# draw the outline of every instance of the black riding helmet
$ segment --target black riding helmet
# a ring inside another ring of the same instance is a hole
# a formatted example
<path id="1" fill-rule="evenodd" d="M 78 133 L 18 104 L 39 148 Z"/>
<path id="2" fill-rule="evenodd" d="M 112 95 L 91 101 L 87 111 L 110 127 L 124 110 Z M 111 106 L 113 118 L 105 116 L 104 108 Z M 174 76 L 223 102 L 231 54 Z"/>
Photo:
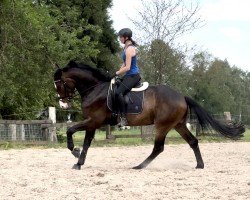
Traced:
<path id="1" fill-rule="evenodd" d="M 123 37 L 128 37 L 130 39 L 132 37 L 132 33 L 131 29 L 127 28 L 125 28 L 121 29 L 118 33 L 118 36 Z"/>

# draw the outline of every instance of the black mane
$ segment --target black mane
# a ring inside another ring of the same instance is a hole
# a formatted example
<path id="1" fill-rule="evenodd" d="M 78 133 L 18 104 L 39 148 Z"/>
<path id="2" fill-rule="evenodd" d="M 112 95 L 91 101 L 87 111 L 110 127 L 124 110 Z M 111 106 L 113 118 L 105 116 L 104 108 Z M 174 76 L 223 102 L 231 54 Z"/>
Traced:
<path id="1" fill-rule="evenodd" d="M 73 61 L 70 61 L 65 69 L 67 70 L 67 68 L 69 69 L 74 68 L 78 68 L 84 71 L 86 71 L 86 70 L 92 73 L 92 75 L 98 79 L 98 80 L 105 81 L 110 81 L 111 79 L 111 77 L 109 73 L 101 69 L 95 68 L 92 67 L 84 63 L 77 63 Z"/>
<path id="2" fill-rule="evenodd" d="M 63 72 L 61 71 L 66 72 L 71 69 L 76 68 L 80 69 L 84 71 L 86 71 L 86 70 L 92 73 L 92 75 L 98 79 L 98 80 L 107 82 L 111 80 L 111 77 L 109 73 L 104 71 L 104 70 L 96 68 L 94 68 L 84 63 L 77 63 L 73 61 L 70 61 L 67 65 L 67 66 L 61 69 L 57 69 L 54 75 L 54 80 L 58 80 L 61 79 L 62 73 Z"/>

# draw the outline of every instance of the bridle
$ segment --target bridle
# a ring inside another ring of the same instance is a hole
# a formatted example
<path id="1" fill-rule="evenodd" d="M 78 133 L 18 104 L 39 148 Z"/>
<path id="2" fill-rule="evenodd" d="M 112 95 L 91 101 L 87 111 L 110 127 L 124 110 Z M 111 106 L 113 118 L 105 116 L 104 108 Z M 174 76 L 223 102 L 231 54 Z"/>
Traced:
<path id="1" fill-rule="evenodd" d="M 72 91 L 72 89 L 67 85 L 66 81 L 64 81 L 61 77 L 61 79 L 54 81 L 55 85 L 57 84 L 55 83 L 61 82 L 63 83 L 64 89 L 64 95 L 62 98 L 61 96 L 57 98 L 60 100 L 62 100 L 67 99 L 65 100 L 70 101 L 76 96 L 80 94 L 75 94 L 76 90 L 76 88 L 72 93 L 72 95 L 67 95 L 67 94 L 66 90 L 68 89 Z M 93 88 L 94 88 L 99 85 L 103 83 L 98 83 L 96 84 L 92 86 L 91 86 L 82 92 L 81 93 L 83 94 Z"/>
<path id="2" fill-rule="evenodd" d="M 54 81 L 55 85 L 57 84 L 55 83 L 61 82 L 63 83 L 64 89 L 64 95 L 62 98 L 61 96 L 57 98 L 60 100 L 64 100 L 67 99 L 65 100 L 70 101 L 74 98 L 73 97 L 78 95 L 79 94 L 75 94 L 76 88 L 72 93 L 72 95 L 68 95 L 66 91 L 67 91 L 67 89 L 72 91 L 72 89 L 67 85 L 66 81 L 64 81 L 61 77 L 61 79 Z"/>

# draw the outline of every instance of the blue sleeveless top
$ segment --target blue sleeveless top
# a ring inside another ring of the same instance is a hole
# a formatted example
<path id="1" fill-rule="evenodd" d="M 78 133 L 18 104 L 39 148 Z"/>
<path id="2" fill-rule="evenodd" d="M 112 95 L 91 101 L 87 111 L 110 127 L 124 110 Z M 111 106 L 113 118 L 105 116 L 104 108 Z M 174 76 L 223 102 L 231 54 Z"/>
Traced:
<path id="1" fill-rule="evenodd" d="M 125 76 L 134 75 L 132 74 L 137 74 L 139 73 L 139 69 L 137 65 L 137 60 L 136 55 L 132 57 L 130 70 L 126 72 Z M 122 53 L 122 58 L 125 64 L 126 61 L 126 58 L 125 49 Z"/>

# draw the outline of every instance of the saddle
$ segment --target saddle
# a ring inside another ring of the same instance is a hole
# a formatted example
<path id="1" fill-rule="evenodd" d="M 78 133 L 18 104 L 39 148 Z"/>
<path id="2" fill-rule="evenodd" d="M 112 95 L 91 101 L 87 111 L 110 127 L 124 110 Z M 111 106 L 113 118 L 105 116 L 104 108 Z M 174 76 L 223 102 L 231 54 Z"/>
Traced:
<path id="1" fill-rule="evenodd" d="M 148 82 L 144 82 L 139 84 L 134 88 L 132 88 L 130 92 L 127 93 L 124 97 L 126 103 L 127 109 L 127 113 L 132 114 L 137 114 L 141 113 L 143 109 L 144 91 L 148 88 L 149 84 Z M 117 101 L 119 101 L 115 99 L 115 90 L 117 89 L 117 85 L 114 77 L 111 81 L 110 86 L 108 92 L 107 100 L 107 104 L 108 108 L 112 111 L 113 114 L 118 114 L 118 106 Z"/>

